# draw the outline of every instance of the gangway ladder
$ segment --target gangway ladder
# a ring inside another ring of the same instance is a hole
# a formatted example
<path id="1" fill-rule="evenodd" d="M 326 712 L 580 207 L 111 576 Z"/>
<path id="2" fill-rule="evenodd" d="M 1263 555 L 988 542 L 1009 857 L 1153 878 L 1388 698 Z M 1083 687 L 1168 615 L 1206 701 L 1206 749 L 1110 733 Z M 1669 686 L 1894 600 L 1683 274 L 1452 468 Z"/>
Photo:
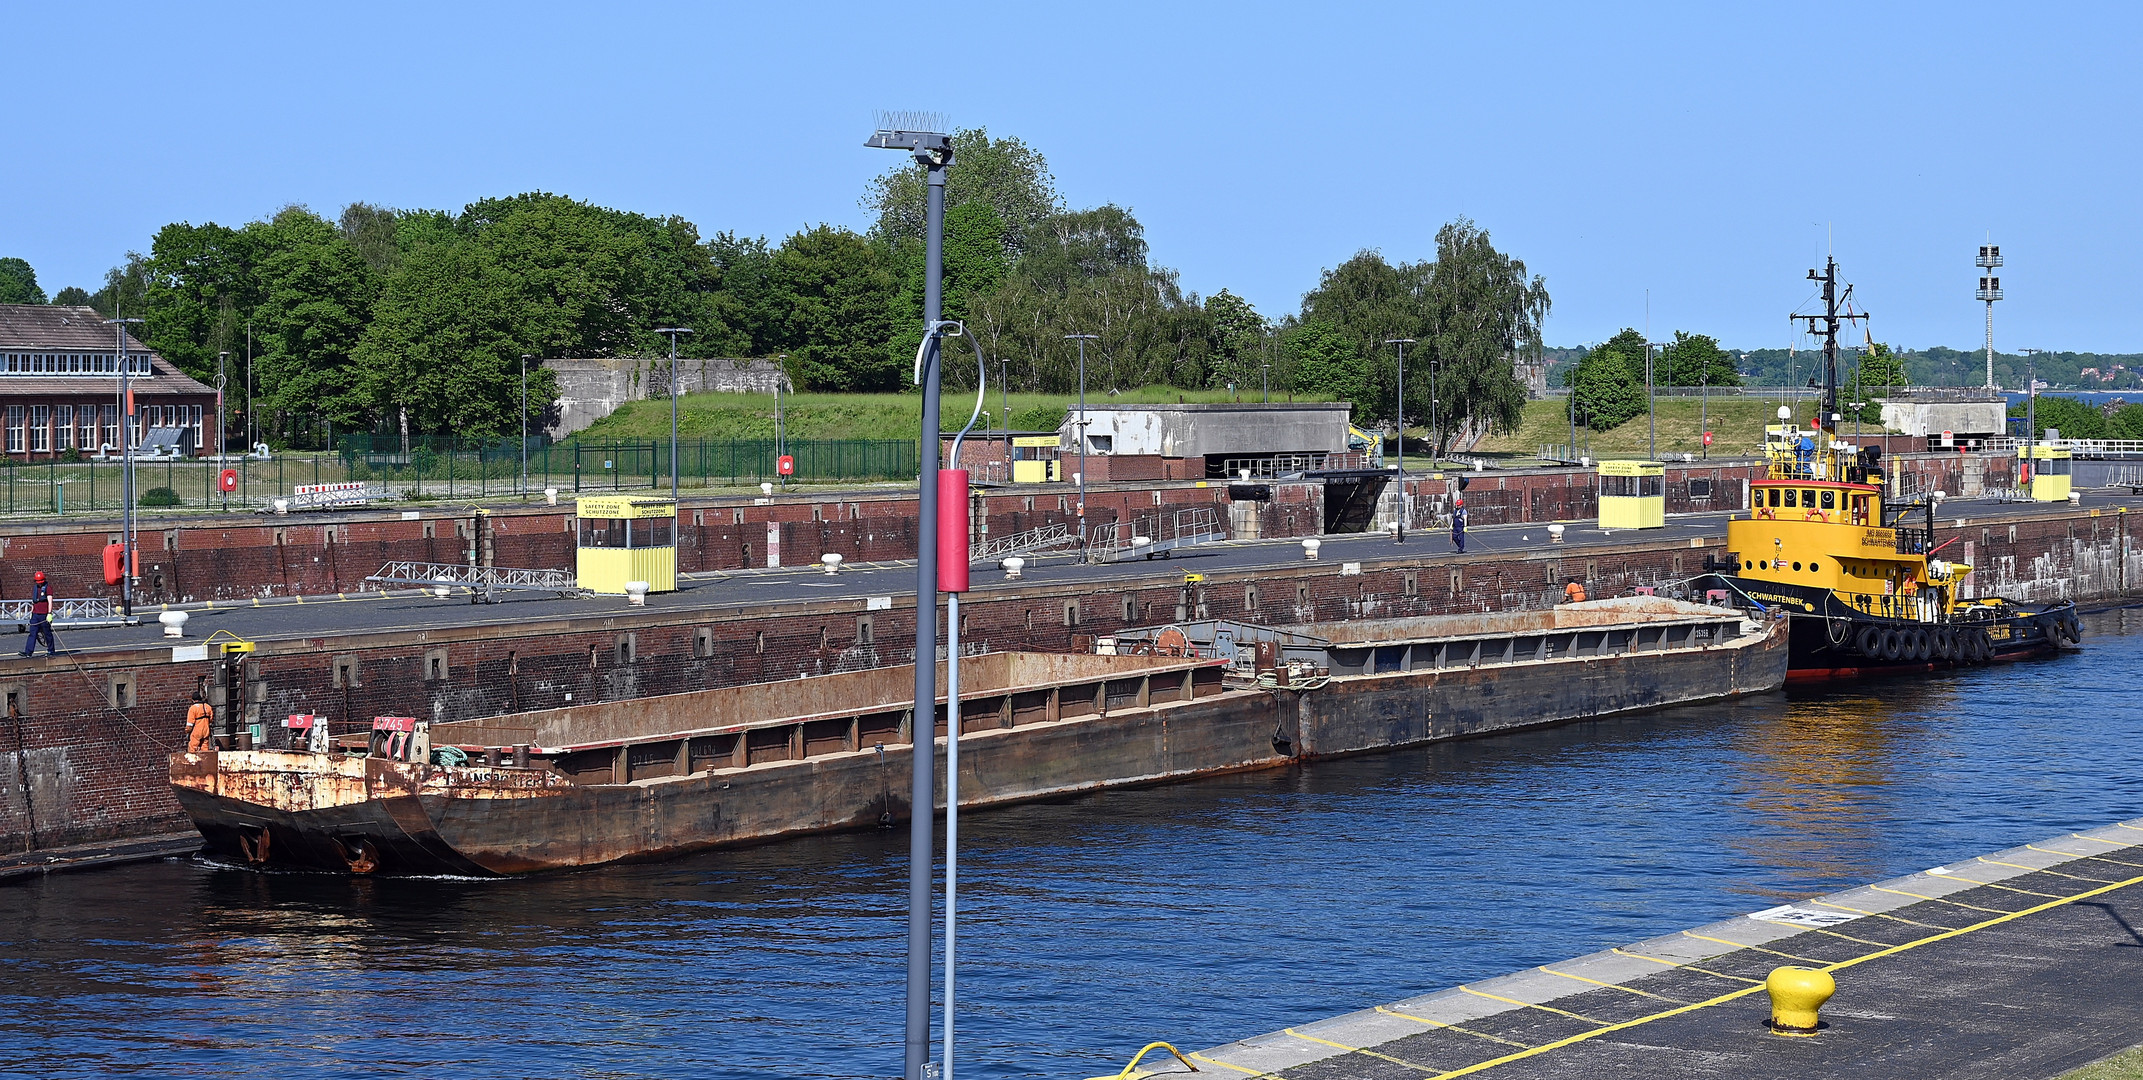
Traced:
<path id="1" fill-rule="evenodd" d="M 1042 526 L 998 539 L 988 540 L 976 545 L 971 552 L 971 563 L 989 563 L 1008 556 L 1072 545 L 1077 542 L 1070 523 L 1060 522 Z"/>
<path id="2" fill-rule="evenodd" d="M 1093 563 L 1113 562 L 1136 556 L 1169 558 L 1175 549 L 1226 539 L 1215 509 L 1209 506 L 1176 511 L 1165 518 L 1160 515 L 1136 518 L 1130 523 L 1114 522 L 1098 527 L 1088 550 L 1088 562 Z"/>
<path id="3" fill-rule="evenodd" d="M 366 578 L 367 582 L 408 585 L 423 588 L 462 586 L 471 589 L 473 602 L 491 602 L 496 591 L 551 592 L 565 599 L 584 596 L 573 571 L 550 569 L 528 569 L 405 561 L 388 561 L 377 573 Z"/>

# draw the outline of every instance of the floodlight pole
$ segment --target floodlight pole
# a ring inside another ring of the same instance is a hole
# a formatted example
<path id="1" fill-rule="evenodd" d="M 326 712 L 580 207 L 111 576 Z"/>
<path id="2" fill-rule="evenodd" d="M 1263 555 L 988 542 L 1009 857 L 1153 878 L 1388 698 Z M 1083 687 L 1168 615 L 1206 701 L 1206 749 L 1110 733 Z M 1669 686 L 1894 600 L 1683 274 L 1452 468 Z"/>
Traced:
<path id="1" fill-rule="evenodd" d="M 879 129 L 866 143 L 868 147 L 907 151 L 926 171 L 925 332 L 915 376 L 923 398 L 919 441 L 919 509 L 913 711 L 911 715 L 910 871 L 905 1002 L 904 1080 L 922 1080 L 929 1056 L 931 989 L 931 924 L 934 848 L 936 675 L 938 567 L 937 562 L 937 515 L 940 448 L 940 320 L 942 301 L 943 233 L 946 169 L 955 164 L 951 140 L 945 133 Z M 949 707 L 949 731 L 958 723 L 958 703 Z"/>
<path id="2" fill-rule="evenodd" d="M 1088 419 L 1086 414 L 1085 391 L 1085 349 L 1087 341 L 1099 339 L 1097 334 L 1068 334 L 1065 339 L 1078 341 L 1079 357 L 1078 375 L 1079 385 L 1079 418 L 1076 424 L 1078 445 L 1077 503 L 1078 532 L 1080 549 L 1084 551 L 1087 545 L 1087 530 L 1085 510 L 1085 463 Z"/>
<path id="3" fill-rule="evenodd" d="M 1415 339 L 1387 339 L 1385 343 L 1397 345 L 1397 405 L 1395 423 L 1397 434 L 1397 471 L 1403 483 L 1404 469 L 1404 344 L 1414 343 Z M 1434 466 L 1434 450 L 1432 444 L 1432 471 Z M 1403 502 L 1404 494 L 1402 489 L 1401 496 Z M 1432 440 L 1436 433 L 1432 430 Z"/>
<path id="4" fill-rule="evenodd" d="M 1013 455 L 1013 448 L 1008 400 L 1009 368 L 1009 358 L 1000 358 L 1001 370 L 1000 393 L 1001 411 L 1006 422 L 1005 437 L 1005 455 L 1009 470 Z"/>
<path id="5" fill-rule="evenodd" d="M 127 327 L 144 323 L 142 318 L 114 318 L 105 321 L 107 325 L 114 325 L 117 341 L 122 418 L 122 494 L 123 506 L 122 525 L 123 559 L 121 578 L 121 614 L 123 619 L 131 617 L 136 556 L 136 535 L 137 531 L 133 450 L 134 432 Z"/>
<path id="6" fill-rule="evenodd" d="M 679 496 L 678 461 L 678 404 L 676 364 L 677 356 L 677 335 L 694 332 L 687 327 L 657 328 L 655 333 L 666 334 L 670 337 L 669 391 L 671 419 L 670 430 L 670 462 L 672 477 L 672 489 L 673 505 Z"/>

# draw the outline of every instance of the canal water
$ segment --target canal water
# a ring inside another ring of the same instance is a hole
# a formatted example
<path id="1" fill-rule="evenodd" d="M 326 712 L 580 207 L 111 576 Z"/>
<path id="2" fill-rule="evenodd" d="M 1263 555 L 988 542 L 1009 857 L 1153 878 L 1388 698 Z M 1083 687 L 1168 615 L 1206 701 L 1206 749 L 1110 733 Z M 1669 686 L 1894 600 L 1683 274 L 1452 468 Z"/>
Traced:
<path id="1" fill-rule="evenodd" d="M 1872 682 L 1233 777 L 972 814 L 964 822 L 960 1077 L 1083 1077 L 1112 1072 L 1146 1040 L 1198 1048 L 2143 813 L 2143 610 L 2093 615 L 2082 654 L 1924 680 Z M 352 1077 L 887 1077 L 900 1071 L 905 831 L 806 839 L 664 864 L 514 881 L 394 881 L 243 872 L 176 860 L 0 887 L 0 1070 L 25 1076 Z"/>

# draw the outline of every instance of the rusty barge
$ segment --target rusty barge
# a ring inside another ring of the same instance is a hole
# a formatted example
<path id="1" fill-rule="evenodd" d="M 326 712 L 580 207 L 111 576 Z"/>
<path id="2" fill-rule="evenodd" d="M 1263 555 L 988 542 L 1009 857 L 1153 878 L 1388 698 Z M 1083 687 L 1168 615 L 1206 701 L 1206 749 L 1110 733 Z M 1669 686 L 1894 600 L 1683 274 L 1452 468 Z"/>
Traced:
<path id="1" fill-rule="evenodd" d="M 913 671 L 904 666 L 435 724 L 380 718 L 371 734 L 314 741 L 311 750 L 227 750 L 171 757 L 174 794 L 200 830 L 208 856 L 241 863 L 353 873 L 507 875 L 667 857 L 799 833 L 875 827 L 906 819 L 913 716 L 902 698 Z M 963 660 L 960 723 L 963 809 L 1242 770 L 1773 690 L 1786 678 L 1786 622 L 1664 599 L 1626 598 L 1539 611 L 1277 627 L 1215 622 L 1116 635 L 1091 654 L 994 653 Z M 935 726 L 941 746 L 949 713 L 941 698 Z"/>

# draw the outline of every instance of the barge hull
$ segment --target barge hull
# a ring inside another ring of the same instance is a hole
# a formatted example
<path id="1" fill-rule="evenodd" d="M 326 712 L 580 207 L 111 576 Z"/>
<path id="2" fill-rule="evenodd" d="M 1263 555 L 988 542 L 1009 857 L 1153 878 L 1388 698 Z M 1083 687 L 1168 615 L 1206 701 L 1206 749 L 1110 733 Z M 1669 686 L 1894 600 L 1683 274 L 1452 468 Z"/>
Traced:
<path id="1" fill-rule="evenodd" d="M 664 858 L 797 834 L 878 827 L 906 820 L 911 747 L 904 741 L 859 746 L 851 726 L 849 748 L 783 760 L 635 777 L 636 761 L 693 760 L 698 736 L 669 722 L 706 712 L 690 695 L 616 704 L 655 711 L 643 736 L 614 746 L 619 783 L 556 769 L 473 768 L 268 751 L 173 756 L 172 776 L 181 804 L 199 825 L 209 854 L 233 862 L 362 873 L 506 875 Z M 1094 682 L 1052 688 L 1045 710 L 1034 684 L 1011 678 L 962 697 L 961 780 L 962 808 L 978 808 L 1244 770 L 1280 767 L 1302 759 L 1368 752 L 1776 689 L 1785 679 L 1787 630 L 1774 619 L 1716 643 L 1669 648 L 1634 632 L 1618 648 L 1607 631 L 1580 633 L 1597 654 L 1521 658 L 1514 644 L 1497 661 L 1477 644 L 1457 664 L 1448 638 L 1422 644 L 1435 668 L 1343 675 L 1313 687 L 1221 688 L 1213 663 L 1094 657 L 1128 669 L 1144 662 L 1152 671 L 1085 672 Z M 620 717 L 605 713 L 572 721 L 623 737 Z M 770 742 L 745 737 L 790 722 L 771 719 L 738 734 L 738 752 Z M 805 725 L 831 723 L 819 712 L 796 722 L 794 745 L 808 746 Z M 569 765 L 599 750 L 556 748 L 553 760 Z M 501 718 L 541 734 L 548 719 Z"/>

